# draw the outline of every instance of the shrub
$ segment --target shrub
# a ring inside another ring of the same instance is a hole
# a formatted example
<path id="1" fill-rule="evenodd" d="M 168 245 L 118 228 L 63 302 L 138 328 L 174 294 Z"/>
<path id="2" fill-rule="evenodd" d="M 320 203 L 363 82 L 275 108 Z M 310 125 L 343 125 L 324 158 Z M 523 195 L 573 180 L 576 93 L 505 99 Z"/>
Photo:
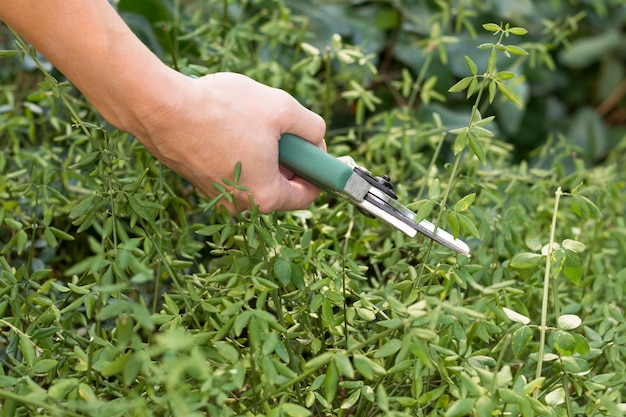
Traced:
<path id="1" fill-rule="evenodd" d="M 360 214 L 352 205 L 325 194 L 308 210 L 260 215 L 256 209 L 232 218 L 162 166 L 131 138 L 103 123 L 91 106 L 21 40 L 11 44 L 4 36 L 0 130 L 4 152 L 0 155 L 0 409 L 3 415 L 269 416 L 348 415 L 362 416 L 623 415 L 625 317 L 620 303 L 626 286 L 624 207 L 623 127 L 604 121 L 585 107 L 592 99 L 557 93 L 592 77 L 586 65 L 614 67 L 609 29 L 625 16 L 618 3 L 594 3 L 578 13 L 579 3 L 445 2 L 384 2 L 324 4 L 311 8 L 309 2 L 228 1 L 170 7 L 157 0 L 141 3 L 119 2 L 119 8 L 135 30 L 167 61 L 190 76 L 225 70 L 241 72 L 290 92 L 327 118 L 329 153 L 348 154 L 376 174 L 390 174 L 401 201 L 469 241 L 474 256 L 467 260 L 421 238 L 411 239 Z M 573 129 L 547 129 L 555 116 L 553 105 Z M 603 45 L 582 56 L 574 54 L 593 40 Z M 584 126 L 589 136 L 577 136 L 576 126 Z M 544 16 L 543 31 L 536 24 Z"/>

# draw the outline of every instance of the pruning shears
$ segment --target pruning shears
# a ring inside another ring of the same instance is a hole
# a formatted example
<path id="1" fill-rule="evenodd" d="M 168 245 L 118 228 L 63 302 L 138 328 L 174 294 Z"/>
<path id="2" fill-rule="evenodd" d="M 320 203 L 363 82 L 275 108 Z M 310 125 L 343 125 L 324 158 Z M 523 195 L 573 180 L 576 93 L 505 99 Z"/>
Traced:
<path id="1" fill-rule="evenodd" d="M 418 232 L 466 257 L 470 256 L 469 246 L 463 241 L 426 220 L 415 222 L 416 214 L 398 202 L 393 186 L 389 178 L 373 176 L 370 172 L 356 164 L 352 158 L 348 156 L 336 158 L 328 154 L 309 142 L 297 136 L 284 133 L 279 141 L 279 156 L 280 164 L 294 173 L 323 190 L 339 195 L 357 207 L 361 212 L 370 217 L 376 218 L 403 232 L 410 237 L 415 237 Z"/>

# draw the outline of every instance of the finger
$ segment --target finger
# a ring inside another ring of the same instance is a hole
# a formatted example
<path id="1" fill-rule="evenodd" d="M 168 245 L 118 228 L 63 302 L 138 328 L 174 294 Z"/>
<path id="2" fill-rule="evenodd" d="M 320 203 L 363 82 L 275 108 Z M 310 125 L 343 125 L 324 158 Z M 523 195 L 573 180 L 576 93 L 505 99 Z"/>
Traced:
<path id="1" fill-rule="evenodd" d="M 326 131 L 326 124 L 323 118 L 319 115 L 303 106 L 293 97 L 285 93 L 284 97 L 288 101 L 285 105 L 288 110 L 280 115 L 279 125 L 281 128 L 281 133 L 288 133 L 299 136 L 308 141 L 320 147 L 324 146 L 323 142 Z"/>
<path id="2" fill-rule="evenodd" d="M 304 209 L 310 206 L 313 201 L 320 195 L 321 190 L 300 177 L 296 176 L 290 180 L 284 179 L 284 185 L 281 189 L 283 190 L 283 196 L 280 210 L 291 210 Z"/>

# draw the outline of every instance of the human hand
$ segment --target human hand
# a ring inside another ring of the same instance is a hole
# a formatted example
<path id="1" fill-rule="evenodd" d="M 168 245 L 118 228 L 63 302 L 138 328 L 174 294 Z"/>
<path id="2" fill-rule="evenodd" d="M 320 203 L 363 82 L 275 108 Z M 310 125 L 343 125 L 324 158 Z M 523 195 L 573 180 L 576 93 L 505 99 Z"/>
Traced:
<path id="1" fill-rule="evenodd" d="M 325 123 L 321 117 L 305 108 L 294 98 L 284 91 L 266 86 L 240 74 L 230 73 L 217 73 L 196 79 L 177 76 L 175 84 L 166 86 L 167 106 L 153 109 L 143 122 L 140 131 L 130 129 L 151 153 L 173 170 L 190 181 L 202 192 L 211 198 L 220 194 L 213 183 L 223 184 L 222 179 L 233 180 L 236 163 L 241 162 L 241 176 L 238 184 L 245 187 L 246 191 L 234 190 L 235 204 L 223 201 L 224 205 L 232 212 L 249 209 L 248 194 L 252 194 L 254 202 L 264 212 L 306 208 L 319 194 L 318 188 L 278 166 L 278 144 L 281 134 L 286 133 L 297 135 L 324 149 Z"/>

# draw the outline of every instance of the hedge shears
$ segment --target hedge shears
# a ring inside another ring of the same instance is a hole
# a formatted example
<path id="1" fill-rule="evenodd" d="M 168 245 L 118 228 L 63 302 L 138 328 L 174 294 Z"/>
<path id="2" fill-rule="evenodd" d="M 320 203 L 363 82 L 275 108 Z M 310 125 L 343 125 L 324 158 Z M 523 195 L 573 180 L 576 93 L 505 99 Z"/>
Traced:
<path id="1" fill-rule="evenodd" d="M 393 186 L 388 177 L 381 177 L 373 176 L 370 172 L 356 164 L 350 156 L 337 158 L 328 154 L 309 142 L 297 136 L 284 133 L 279 141 L 279 156 L 280 164 L 302 178 L 325 191 L 341 196 L 354 205 L 364 214 L 378 219 L 403 232 L 410 237 L 415 237 L 418 232 L 439 243 L 467 257 L 471 256 L 469 246 L 463 241 L 426 220 L 415 222 L 416 214 L 398 202 Z"/>

